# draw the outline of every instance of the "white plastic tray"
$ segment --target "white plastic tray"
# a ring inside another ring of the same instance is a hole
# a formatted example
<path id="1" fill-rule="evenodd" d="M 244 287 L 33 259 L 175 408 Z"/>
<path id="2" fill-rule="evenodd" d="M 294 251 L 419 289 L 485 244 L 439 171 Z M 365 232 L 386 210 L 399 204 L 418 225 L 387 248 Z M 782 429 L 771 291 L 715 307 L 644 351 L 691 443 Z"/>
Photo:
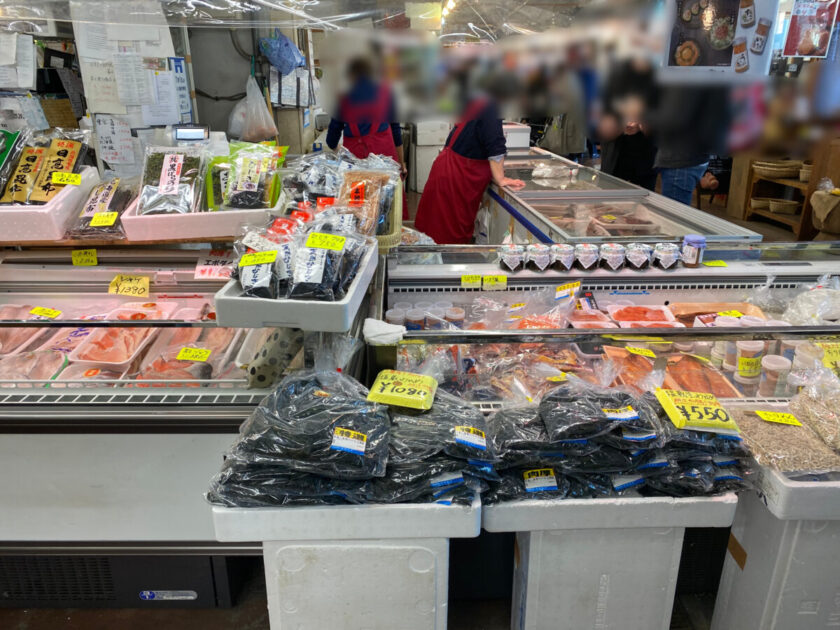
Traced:
<path id="1" fill-rule="evenodd" d="M 813 481 L 803 482 L 791 480 L 776 470 L 761 466 L 755 476 L 755 481 L 759 495 L 771 513 L 780 520 L 840 520 L 840 481 Z"/>
<path id="2" fill-rule="evenodd" d="M 664 321 L 675 322 L 676 318 L 670 310 L 666 306 L 656 305 L 649 305 L 638 305 L 649 309 L 661 312 L 662 318 L 658 320 L 649 320 L 652 321 Z M 629 320 L 619 320 L 615 318 L 615 313 L 620 310 L 628 306 L 632 306 L 634 305 L 616 304 L 611 304 L 606 306 L 609 316 L 620 325 L 622 321 L 631 321 Z"/>
<path id="3" fill-rule="evenodd" d="M 196 212 L 185 214 L 137 215 L 138 200 L 135 200 L 123 214 L 121 220 L 127 239 L 131 241 L 148 241 L 173 239 L 179 236 L 186 238 L 228 238 L 238 236 L 243 226 L 250 223 L 262 223 L 267 220 L 268 210 L 231 210 L 211 212 Z"/>
<path id="4" fill-rule="evenodd" d="M 554 500 L 535 500 L 515 501 L 483 507 L 482 524 L 487 531 L 496 532 L 525 531 L 551 531 L 577 529 L 608 529 L 657 527 L 726 527 L 732 523 L 737 505 L 737 495 L 732 493 L 709 497 L 672 498 L 668 497 L 630 497 Z"/>
<path id="5" fill-rule="evenodd" d="M 475 499 L 471 506 L 429 504 L 384 504 L 271 508 L 237 508 L 213 507 L 213 518 L 217 540 L 224 542 L 271 541 L 356 540 L 422 538 L 469 538 L 478 536 L 481 526 L 481 509 L 479 499 Z"/>
<path id="6" fill-rule="evenodd" d="M 48 203 L 40 205 L 30 205 L 20 204 L 0 206 L 0 219 L 2 226 L 0 233 L 0 243 L 14 243 L 21 241 L 59 240 L 63 238 L 69 222 L 76 216 L 92 189 L 99 181 L 97 169 L 90 167 L 86 167 L 81 170 L 81 184 L 77 186 L 67 185 Z"/>
<path id="7" fill-rule="evenodd" d="M 370 247 L 362 259 L 356 276 L 350 286 L 344 299 L 333 302 L 282 299 L 278 300 L 243 296 L 238 280 L 232 280 L 215 295 L 217 322 L 220 326 L 237 327 L 291 327 L 309 331 L 334 332 L 346 332 L 350 329 L 367 289 L 374 275 L 378 261 L 378 253 L 376 245 Z"/>

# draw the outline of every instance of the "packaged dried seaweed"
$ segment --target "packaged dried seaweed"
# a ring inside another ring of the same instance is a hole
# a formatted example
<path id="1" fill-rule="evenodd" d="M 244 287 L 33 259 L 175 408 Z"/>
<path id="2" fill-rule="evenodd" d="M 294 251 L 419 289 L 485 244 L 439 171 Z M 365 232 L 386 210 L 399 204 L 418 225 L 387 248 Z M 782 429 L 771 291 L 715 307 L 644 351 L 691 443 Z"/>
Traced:
<path id="1" fill-rule="evenodd" d="M 114 178 L 95 187 L 82 208 L 81 212 L 68 231 L 67 237 L 76 239 L 97 238 L 121 238 L 123 234 L 120 219 L 123 213 L 137 195 L 139 188 L 139 178 Z M 102 213 L 118 213 L 105 215 Z M 101 216 L 94 220 L 97 214 Z"/>
<path id="2" fill-rule="evenodd" d="M 223 204 L 226 208 L 245 209 L 266 209 L 271 207 L 271 185 L 274 178 L 274 160 L 272 151 L 267 147 L 257 145 L 253 148 L 240 150 L 232 159 L 230 165 L 230 172 L 227 179 L 227 185 L 223 190 Z"/>
<path id="3" fill-rule="evenodd" d="M 289 298 L 325 301 L 338 301 L 344 298 L 347 289 L 352 282 L 363 255 L 374 243 L 357 235 L 346 233 L 332 233 L 324 231 L 302 235 L 294 255 L 292 279 L 289 288 Z"/>
<path id="4" fill-rule="evenodd" d="M 227 186 L 231 165 L 231 160 L 230 156 L 217 156 L 210 161 L 205 177 L 205 181 L 206 191 L 205 190 L 207 209 L 210 211 L 217 211 L 222 209 L 224 198 L 224 192 Z"/>
<path id="5" fill-rule="evenodd" d="M 774 468 L 785 473 L 820 473 L 840 471 L 840 457 L 806 424 L 799 426 L 763 420 L 752 411 L 746 411 L 739 409 L 729 409 L 730 413 L 736 421 L 746 442 L 750 448 L 756 461 L 760 464 Z"/>
<path id="6" fill-rule="evenodd" d="M 146 148 L 138 211 L 139 215 L 154 214 L 183 214 L 199 211 L 200 206 L 201 186 L 203 180 L 205 153 L 201 147 L 160 147 L 150 146 Z"/>
<path id="7" fill-rule="evenodd" d="M 44 163 L 48 147 L 32 146 L 24 146 L 20 158 L 8 182 L 0 203 L 5 204 L 12 204 L 27 203 L 39 173 Z"/>
<path id="8" fill-rule="evenodd" d="M 43 165 L 39 173 L 29 198 L 29 203 L 46 203 L 53 199 L 65 185 L 52 182 L 53 174 L 58 173 L 73 173 L 86 152 L 87 147 L 81 142 L 64 138 L 53 138 L 46 153 Z"/>
<path id="9" fill-rule="evenodd" d="M 26 131 L 21 131 L 11 132 L 0 128 L 0 191 L 4 187 L 11 173 L 13 164 L 15 164 L 25 141 L 28 135 Z"/>

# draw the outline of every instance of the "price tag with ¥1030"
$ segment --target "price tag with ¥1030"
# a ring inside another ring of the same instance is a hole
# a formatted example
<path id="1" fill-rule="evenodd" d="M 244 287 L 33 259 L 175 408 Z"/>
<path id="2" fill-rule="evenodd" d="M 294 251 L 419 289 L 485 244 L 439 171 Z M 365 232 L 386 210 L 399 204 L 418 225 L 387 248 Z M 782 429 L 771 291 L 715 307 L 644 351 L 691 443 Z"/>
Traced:
<path id="1" fill-rule="evenodd" d="M 423 410 L 429 410 L 432 406 L 438 384 L 434 377 L 393 370 L 384 370 L 379 373 L 370 390 L 367 400 L 380 403 Z"/>
<path id="2" fill-rule="evenodd" d="M 736 424 L 714 395 L 703 392 L 692 392 L 680 390 L 672 390 L 657 388 L 655 395 L 676 428 L 714 432 L 737 435 L 739 430 Z"/>

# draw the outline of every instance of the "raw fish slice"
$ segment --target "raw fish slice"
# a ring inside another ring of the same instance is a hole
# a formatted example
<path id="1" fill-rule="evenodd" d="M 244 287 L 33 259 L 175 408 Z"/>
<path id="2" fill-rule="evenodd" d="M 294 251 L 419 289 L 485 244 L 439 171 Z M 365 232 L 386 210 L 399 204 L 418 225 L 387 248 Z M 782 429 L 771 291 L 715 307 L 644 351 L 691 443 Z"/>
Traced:
<path id="1" fill-rule="evenodd" d="M 101 329 L 92 335 L 90 341 L 78 356 L 82 360 L 109 363 L 123 363 L 132 357 L 151 329 L 141 328 L 115 328 L 113 329 Z"/>
<path id="2" fill-rule="evenodd" d="M 0 331 L 0 351 L 5 354 L 9 354 L 13 352 L 29 339 L 39 333 L 36 329 L 28 328 L 2 328 Z M 11 305 L 5 305 L 0 308 L 0 319 L 5 320 L 19 320 L 44 319 L 32 315 L 29 311 L 34 307 L 28 305 L 19 306 Z"/>
<path id="3" fill-rule="evenodd" d="M 201 346 L 212 350 L 214 354 L 219 354 L 227 349 L 235 334 L 235 329 L 229 328 L 211 328 L 203 331 L 200 343 Z"/>
<path id="4" fill-rule="evenodd" d="M 182 347 L 192 345 L 198 340 L 202 333 L 202 329 L 198 328 L 177 328 L 172 334 L 168 346 L 181 348 Z"/>
<path id="5" fill-rule="evenodd" d="M 57 374 L 66 361 L 64 353 L 51 350 L 32 352 L 11 356 L 0 360 L 0 380 L 13 380 L 18 382 L 30 380 L 48 380 Z M 11 387 L 10 383 L 2 386 Z"/>

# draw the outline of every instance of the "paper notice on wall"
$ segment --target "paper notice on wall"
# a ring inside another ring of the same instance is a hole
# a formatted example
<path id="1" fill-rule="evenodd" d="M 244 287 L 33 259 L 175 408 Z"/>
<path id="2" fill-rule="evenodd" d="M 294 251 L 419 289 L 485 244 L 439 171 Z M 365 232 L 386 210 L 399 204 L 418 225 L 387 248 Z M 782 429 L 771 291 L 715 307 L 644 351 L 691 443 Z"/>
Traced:
<path id="1" fill-rule="evenodd" d="M 119 99 L 123 105 L 150 105 L 155 103 L 154 96 L 154 89 L 149 72 L 143 67 L 143 59 L 140 55 L 132 53 L 119 53 L 113 56 L 114 69 Z"/>
<path id="2" fill-rule="evenodd" d="M 106 26 L 107 38 L 111 40 L 146 41 L 155 42 L 159 42 L 160 38 L 160 28 L 154 25 L 130 24 L 110 24 Z"/>
<path id="3" fill-rule="evenodd" d="M 310 77 L 308 69 L 304 67 L 299 67 L 292 72 L 282 77 L 280 84 L 280 104 L 289 106 L 304 107 L 311 105 L 310 84 Z"/>
<path id="4" fill-rule="evenodd" d="M 74 114 L 78 118 L 84 116 L 85 110 L 82 96 L 84 89 L 81 80 L 74 70 L 67 68 L 57 68 L 56 71 L 67 94 L 68 94 Z"/>
<path id="5" fill-rule="evenodd" d="M 80 60 L 81 72 L 89 111 L 96 113 L 126 114 L 126 110 L 124 105 L 120 102 L 114 68 L 112 62 L 90 61 Z"/>
<path id="6" fill-rule="evenodd" d="M 0 33 L 0 66 L 11 65 L 15 63 L 16 48 L 17 42 L 17 33 Z"/>
<path id="7" fill-rule="evenodd" d="M 80 58 L 90 60 L 105 60 L 110 59 L 117 49 L 115 44 L 107 39 L 107 33 L 105 24 L 89 22 L 74 22 L 73 24 L 77 53 Z"/>
<path id="8" fill-rule="evenodd" d="M 0 66 L 0 88 L 34 89 L 35 83 L 36 60 L 33 39 L 31 35 L 17 34 L 15 46 L 15 58 L 13 64 Z"/>
<path id="9" fill-rule="evenodd" d="M 21 112 L 26 120 L 29 127 L 34 130 L 39 130 L 48 129 L 50 126 L 38 99 L 29 95 L 25 97 L 17 97 L 17 101 L 20 108 Z"/>
<path id="10" fill-rule="evenodd" d="M 109 164 L 133 164 L 135 160 L 134 149 L 130 129 L 127 123 L 112 116 L 98 114 L 94 116 L 97 137 L 99 144 L 99 153 L 102 160 Z"/>
<path id="11" fill-rule="evenodd" d="M 179 105 L 179 110 L 182 115 L 182 122 L 184 122 L 183 115 L 190 114 L 187 121 L 191 120 L 191 116 L 192 104 L 187 76 L 185 59 L 182 57 L 170 57 L 168 61 L 169 63 L 169 69 L 173 72 Z"/>
<path id="12" fill-rule="evenodd" d="M 279 99 L 279 71 L 274 66 L 270 66 L 269 75 L 269 93 L 270 101 L 274 104 L 279 104 L 278 97 Z"/>
<path id="13" fill-rule="evenodd" d="M 149 126 L 175 124 L 180 123 L 180 115 L 178 99 L 175 82 L 174 73 L 168 72 L 154 71 L 155 92 L 157 103 L 153 105 L 143 105 L 142 110 L 144 123 Z"/>

